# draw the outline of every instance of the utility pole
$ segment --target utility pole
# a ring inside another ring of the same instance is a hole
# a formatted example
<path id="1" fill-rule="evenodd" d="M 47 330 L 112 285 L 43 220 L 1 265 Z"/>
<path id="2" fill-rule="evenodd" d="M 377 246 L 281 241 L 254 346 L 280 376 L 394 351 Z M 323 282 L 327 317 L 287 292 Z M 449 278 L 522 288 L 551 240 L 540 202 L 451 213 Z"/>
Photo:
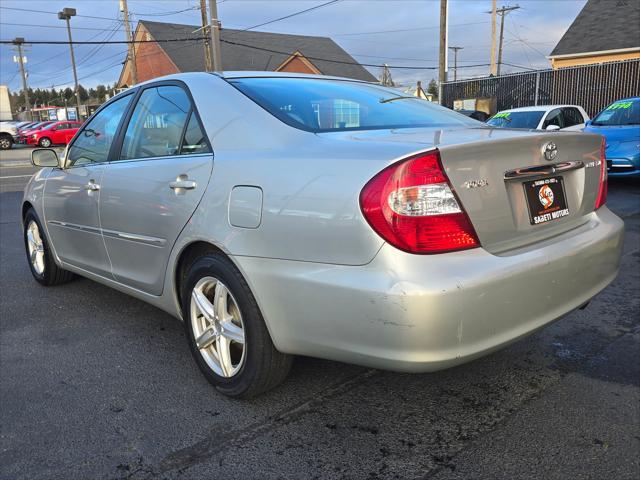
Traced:
<path id="1" fill-rule="evenodd" d="M 500 24 L 499 45 L 498 49 L 497 72 L 498 77 L 500 74 L 502 61 L 503 43 L 504 25 L 505 15 L 512 11 L 522 8 L 518 5 L 514 6 L 503 6 L 495 12 L 501 16 Z"/>
<path id="2" fill-rule="evenodd" d="M 131 70 L 131 85 L 130 86 L 138 84 L 137 65 L 136 58 L 135 43 L 133 43 L 133 39 L 129 19 L 127 0 L 120 0 L 120 11 L 122 12 L 126 35 L 128 43 L 128 58 L 130 62 Z"/>
<path id="3" fill-rule="evenodd" d="M 31 109 L 28 91 L 27 78 L 24 67 L 24 59 L 22 47 L 25 41 L 23 37 L 18 37 L 13 40 L 14 45 L 16 45 L 18 53 L 18 61 L 20 69 L 22 80 L 23 92 L 28 120 L 33 120 Z"/>
<path id="4" fill-rule="evenodd" d="M 211 52 L 213 71 L 219 72 L 222 71 L 222 63 L 220 43 L 220 21 L 218 20 L 217 9 L 217 4 L 216 0 L 209 0 L 210 18 Z"/>
<path id="5" fill-rule="evenodd" d="M 201 13 L 202 29 L 204 52 L 204 57 L 205 71 L 210 72 L 213 70 L 212 62 L 211 57 L 210 41 L 209 40 L 210 38 L 208 30 L 208 22 L 207 13 L 206 0 L 200 0 L 200 9 Z"/>
<path id="6" fill-rule="evenodd" d="M 490 68 L 490 75 L 497 76 L 496 51 L 496 18 L 497 6 L 496 4 L 497 0 L 492 0 L 491 21 L 491 45 Z"/>
<path id="7" fill-rule="evenodd" d="M 66 21 L 71 58 L 75 89 L 77 111 L 76 115 L 78 120 L 82 119 L 80 110 L 81 106 L 80 94 L 79 89 L 73 45 L 70 24 L 70 18 L 76 15 L 76 9 L 72 8 L 64 8 L 62 11 L 58 12 L 58 18 Z"/>
<path id="8" fill-rule="evenodd" d="M 442 93 L 443 83 L 447 81 L 447 56 L 448 50 L 447 48 L 448 34 L 447 30 L 448 26 L 448 0 L 440 0 L 440 28 L 439 51 L 439 97 L 438 95 L 439 101 L 442 101 Z"/>
<path id="9" fill-rule="evenodd" d="M 463 49 L 465 47 L 453 46 L 451 47 L 447 47 L 451 50 L 453 50 L 454 54 L 454 81 L 458 80 L 457 79 L 457 59 L 458 51 Z"/>
<path id="10" fill-rule="evenodd" d="M 381 75 L 380 82 L 383 86 L 395 86 L 394 82 L 393 82 L 390 70 L 386 62 L 383 66 L 383 67 Z"/>

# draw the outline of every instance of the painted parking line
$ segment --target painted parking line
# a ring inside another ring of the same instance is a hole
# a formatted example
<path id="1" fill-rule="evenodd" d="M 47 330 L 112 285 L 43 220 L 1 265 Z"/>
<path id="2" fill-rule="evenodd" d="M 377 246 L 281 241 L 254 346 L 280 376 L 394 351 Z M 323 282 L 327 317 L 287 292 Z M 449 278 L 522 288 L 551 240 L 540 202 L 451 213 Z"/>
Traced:
<path id="1" fill-rule="evenodd" d="M 16 168 L 31 167 L 34 165 L 29 162 L 11 163 L 4 164 L 6 163 L 0 161 L 0 170 L 5 169 Z"/>
<path id="2" fill-rule="evenodd" d="M 20 178 L 24 178 L 31 177 L 34 175 L 30 174 L 28 175 L 23 175 L 5 176 L 0 176 L 0 180 L 5 179 Z"/>

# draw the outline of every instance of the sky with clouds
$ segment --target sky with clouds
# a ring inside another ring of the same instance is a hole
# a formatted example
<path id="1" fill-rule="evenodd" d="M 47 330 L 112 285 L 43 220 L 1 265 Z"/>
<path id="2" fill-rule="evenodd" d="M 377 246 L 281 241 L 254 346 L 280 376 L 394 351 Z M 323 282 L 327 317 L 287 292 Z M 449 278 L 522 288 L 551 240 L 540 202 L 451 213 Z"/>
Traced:
<path id="1" fill-rule="evenodd" d="M 439 0 L 342 0 L 325 7 L 262 27 L 256 30 L 330 37 L 361 63 L 432 68 L 421 70 L 391 69 L 393 79 L 398 83 L 408 84 L 437 77 Z M 74 40 L 123 40 L 125 35 L 117 0 L 0 0 L 0 40 L 22 37 L 28 40 L 66 40 L 65 23 L 54 13 L 65 7 L 76 8 L 78 16 L 72 19 Z M 521 0 L 517 2 L 498 2 L 498 5 L 520 5 L 520 9 L 508 14 L 505 21 L 504 62 L 517 66 L 503 66 L 503 73 L 521 71 L 525 68 L 549 68 L 547 56 L 583 7 L 587 0 Z M 486 75 L 489 67 L 463 67 L 469 65 L 489 63 L 491 26 L 489 12 L 491 0 L 449 0 L 449 45 L 464 47 L 458 53 L 458 78 Z M 321 4 L 327 0 L 218 0 L 218 12 L 223 28 L 245 28 Z M 35 45 L 27 48 L 29 84 L 32 88 L 67 87 L 73 84 L 68 45 Z M 75 47 L 80 82 L 86 86 L 116 82 L 127 50 L 125 45 L 80 45 Z M 140 19 L 200 25 L 199 0 L 129 0 L 129 8 L 134 25 Z M 21 82 L 11 45 L 1 45 L 0 50 L 0 84 L 8 84 L 11 90 L 21 89 Z M 375 76 L 379 76 L 380 68 L 368 67 Z M 42 12 L 24 11 L 19 9 L 38 10 Z"/>

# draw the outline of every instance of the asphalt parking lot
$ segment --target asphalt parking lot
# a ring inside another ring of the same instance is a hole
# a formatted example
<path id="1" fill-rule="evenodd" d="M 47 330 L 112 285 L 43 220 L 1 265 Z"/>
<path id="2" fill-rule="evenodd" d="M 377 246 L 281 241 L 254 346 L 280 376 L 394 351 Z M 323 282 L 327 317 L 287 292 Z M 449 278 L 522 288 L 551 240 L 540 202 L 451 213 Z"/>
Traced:
<path id="1" fill-rule="evenodd" d="M 502 351 L 463 366 L 434 374 L 416 375 L 398 374 L 309 358 L 298 358 L 285 385 L 251 401 L 230 400 L 216 393 L 199 372 L 190 355 L 180 323 L 160 310 L 83 278 L 60 287 L 45 289 L 31 279 L 24 252 L 19 219 L 21 192 L 34 168 L 27 166 L 29 149 L 0 152 L 0 479 L 178 478 L 191 479 L 342 479 L 398 478 L 403 479 L 640 479 L 640 182 L 610 180 L 608 205 L 625 220 L 627 231 L 620 276 L 588 306 Z"/>

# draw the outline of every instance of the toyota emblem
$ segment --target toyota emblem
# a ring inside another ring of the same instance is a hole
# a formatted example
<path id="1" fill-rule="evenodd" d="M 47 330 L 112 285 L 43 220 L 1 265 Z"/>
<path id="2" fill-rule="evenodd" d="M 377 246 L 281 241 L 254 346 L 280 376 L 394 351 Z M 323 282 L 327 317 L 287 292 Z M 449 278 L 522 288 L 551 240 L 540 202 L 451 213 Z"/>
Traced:
<path id="1" fill-rule="evenodd" d="M 553 142 L 548 142 L 542 147 L 542 151 L 544 158 L 548 161 L 552 161 L 556 159 L 558 151 L 556 144 Z"/>

